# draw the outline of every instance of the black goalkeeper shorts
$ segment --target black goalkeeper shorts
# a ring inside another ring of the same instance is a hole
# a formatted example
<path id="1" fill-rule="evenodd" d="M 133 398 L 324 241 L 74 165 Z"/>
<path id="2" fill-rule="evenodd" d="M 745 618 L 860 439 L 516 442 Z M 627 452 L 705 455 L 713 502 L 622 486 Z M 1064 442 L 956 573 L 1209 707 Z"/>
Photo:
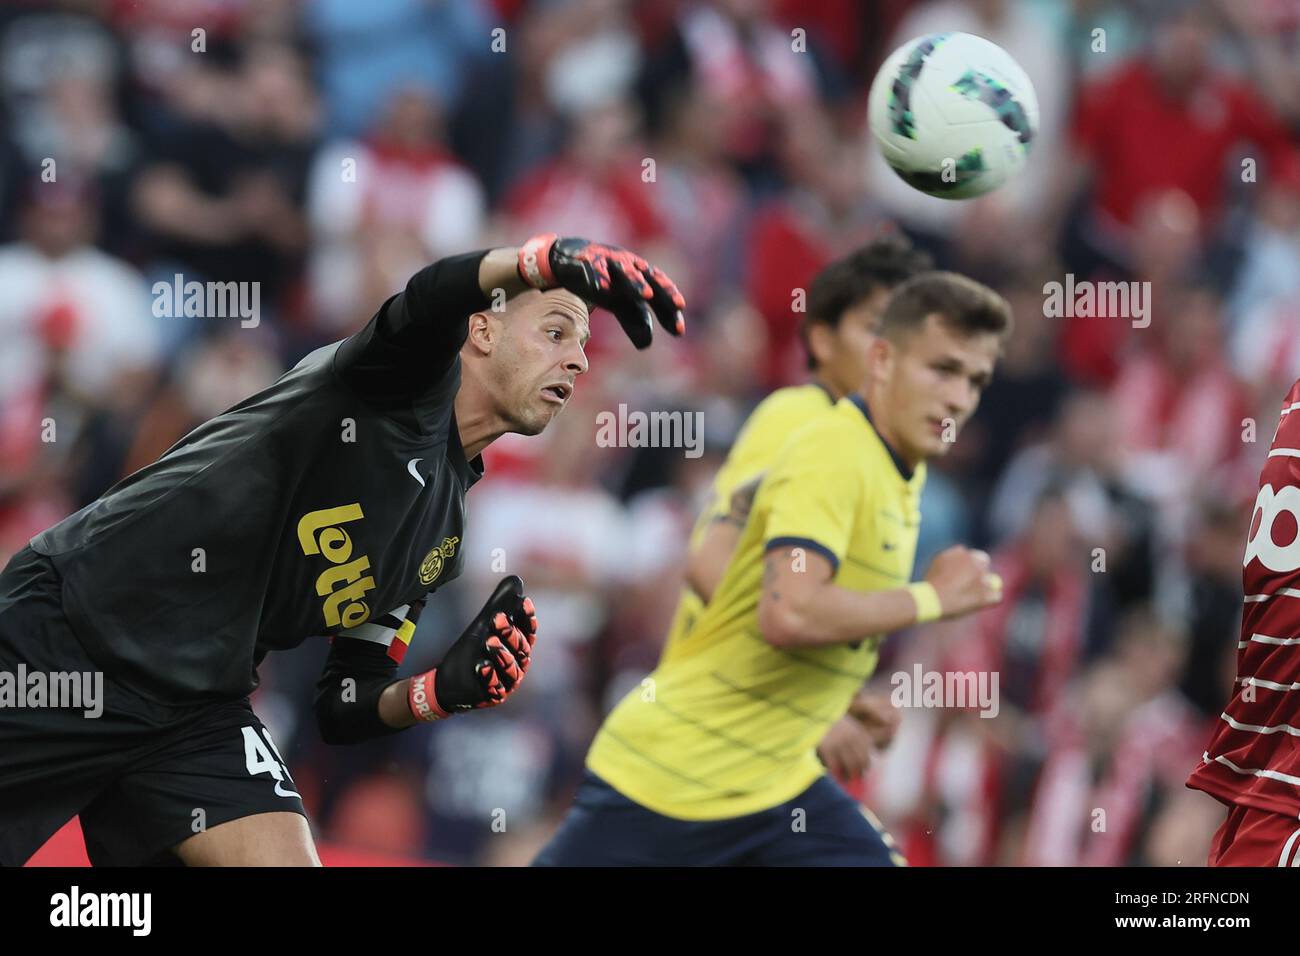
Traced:
<path id="1" fill-rule="evenodd" d="M 200 831 L 244 816 L 279 811 L 306 813 L 284 761 L 246 699 L 179 707 L 157 704 L 122 686 L 93 662 L 74 635 L 61 608 L 59 577 L 48 559 L 25 547 L 0 574 L 0 865 L 21 865 L 68 820 L 79 814 L 89 857 L 93 865 L 177 864 L 172 848 Z"/>

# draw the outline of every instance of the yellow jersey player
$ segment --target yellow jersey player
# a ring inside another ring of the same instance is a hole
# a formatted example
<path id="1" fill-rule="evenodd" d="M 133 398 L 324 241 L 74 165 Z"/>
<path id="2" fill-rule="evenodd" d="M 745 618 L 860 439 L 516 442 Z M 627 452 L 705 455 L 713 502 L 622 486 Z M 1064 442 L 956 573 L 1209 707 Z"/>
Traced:
<path id="1" fill-rule="evenodd" d="M 714 479 L 708 500 L 691 534 L 687 576 L 660 661 L 672 660 L 715 589 L 738 539 L 757 479 L 771 466 L 781 447 L 794 431 L 861 385 L 866 375 L 869 348 L 877 332 L 882 311 L 894 287 L 910 277 L 933 267 L 930 256 L 899 236 L 873 241 L 823 269 L 810 284 L 802 335 L 811 382 L 775 390 L 758 405 L 747 420 Z M 850 785 L 861 780 L 875 750 L 888 745 L 897 727 L 897 713 L 887 700 L 863 693 L 856 695 L 849 712 L 832 726 L 818 746 L 818 755 L 835 777 Z"/>
<path id="2" fill-rule="evenodd" d="M 957 546 L 938 555 L 923 581 L 910 584 L 926 460 L 947 451 L 987 386 L 1011 322 L 1009 307 L 998 294 L 963 276 L 932 271 L 907 280 L 891 296 L 870 351 L 864 386 L 793 433 L 760 483 L 733 556 L 707 605 L 675 651 L 607 717 L 588 754 L 587 773 L 568 817 L 535 862 L 546 865 L 890 865 L 901 862 L 881 834 L 825 773 L 814 748 L 873 671 L 883 636 L 914 624 L 971 613 L 1000 601 L 1001 583 L 988 569 L 988 555 Z"/>

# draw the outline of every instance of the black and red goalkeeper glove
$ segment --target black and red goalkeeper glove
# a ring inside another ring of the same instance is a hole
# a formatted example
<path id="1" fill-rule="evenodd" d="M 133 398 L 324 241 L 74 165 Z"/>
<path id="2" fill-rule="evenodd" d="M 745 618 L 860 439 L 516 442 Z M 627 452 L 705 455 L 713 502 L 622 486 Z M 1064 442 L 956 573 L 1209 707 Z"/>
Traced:
<path id="1" fill-rule="evenodd" d="M 651 344 L 654 318 L 672 335 L 679 336 L 685 332 L 684 316 L 685 300 L 671 279 L 660 269 L 649 264 L 645 259 L 621 248 L 577 238 L 558 238 L 553 234 L 543 234 L 531 238 L 520 248 L 518 270 L 523 281 L 531 287 L 542 290 L 561 287 L 614 314 L 637 349 L 644 349 Z"/>
<path id="2" fill-rule="evenodd" d="M 531 650 L 538 634 L 534 603 L 523 595 L 523 582 L 513 575 L 502 580 L 479 612 L 436 667 L 411 679 L 407 701 L 414 716 L 423 721 L 440 719 L 456 712 L 499 705 L 517 689 L 531 663 Z"/>

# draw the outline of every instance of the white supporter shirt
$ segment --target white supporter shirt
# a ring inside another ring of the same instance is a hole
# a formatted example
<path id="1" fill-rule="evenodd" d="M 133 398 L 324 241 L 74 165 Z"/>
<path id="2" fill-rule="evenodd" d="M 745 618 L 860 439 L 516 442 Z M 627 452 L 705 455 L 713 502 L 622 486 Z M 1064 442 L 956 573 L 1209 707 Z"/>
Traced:
<path id="1" fill-rule="evenodd" d="M 0 351 L 0 404 L 36 384 L 48 370 L 48 349 L 42 335 L 41 322 L 50 309 L 60 306 L 70 307 L 76 319 L 67 357 L 69 376 L 79 390 L 94 399 L 106 398 L 120 372 L 148 367 L 158 362 L 161 353 L 160 320 L 153 315 L 149 288 L 141 274 L 129 265 L 93 247 L 84 247 L 57 259 L 48 258 L 33 246 L 19 242 L 0 247 L 0 340 L 6 344 Z"/>

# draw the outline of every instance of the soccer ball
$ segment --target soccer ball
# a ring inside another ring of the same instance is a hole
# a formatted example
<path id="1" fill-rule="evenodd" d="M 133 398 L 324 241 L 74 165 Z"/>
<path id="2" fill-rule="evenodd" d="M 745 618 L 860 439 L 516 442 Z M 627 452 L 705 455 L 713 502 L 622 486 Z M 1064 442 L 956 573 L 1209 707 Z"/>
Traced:
<path id="1" fill-rule="evenodd" d="M 955 32 L 926 35 L 905 43 L 885 60 L 874 80 L 869 94 L 868 123 L 887 164 L 909 185 L 929 195 L 949 199 L 973 198 L 995 189 L 1023 168 L 1038 128 L 1039 110 L 1032 84 L 1023 69 L 1000 47 L 976 35 Z"/>

